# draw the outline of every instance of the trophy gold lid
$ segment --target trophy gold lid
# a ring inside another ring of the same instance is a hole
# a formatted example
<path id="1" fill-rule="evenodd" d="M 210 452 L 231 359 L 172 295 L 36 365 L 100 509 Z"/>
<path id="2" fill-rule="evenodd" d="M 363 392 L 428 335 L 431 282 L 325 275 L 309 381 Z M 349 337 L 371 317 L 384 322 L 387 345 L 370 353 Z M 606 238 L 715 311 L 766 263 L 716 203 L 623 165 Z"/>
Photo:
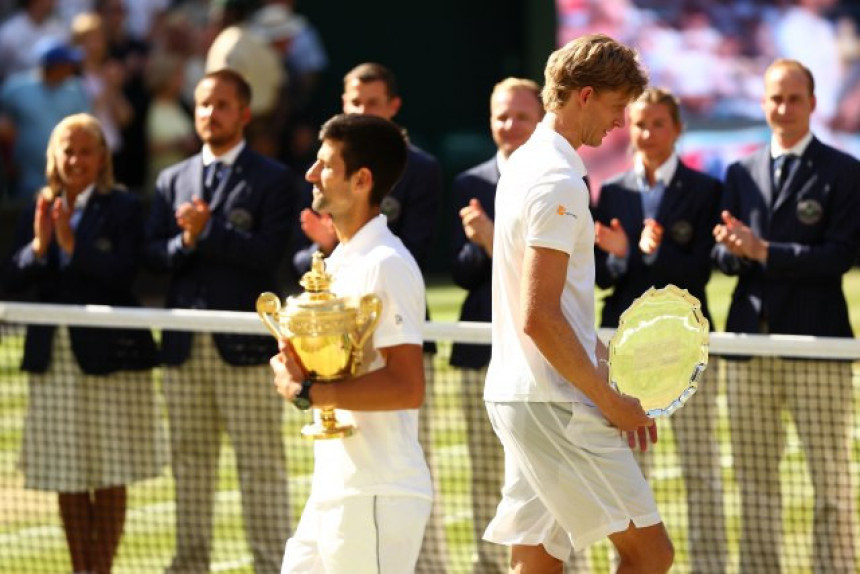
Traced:
<path id="1" fill-rule="evenodd" d="M 311 269 L 303 275 L 299 283 L 306 290 L 300 295 L 288 298 L 287 305 L 288 309 L 294 305 L 304 308 L 310 307 L 318 310 L 329 310 L 334 311 L 343 308 L 345 304 L 345 300 L 336 296 L 330 289 L 333 279 L 332 275 L 326 271 L 322 252 L 316 251 L 313 255 Z"/>
<path id="2" fill-rule="evenodd" d="M 311 269 L 303 275 L 300 283 L 306 290 L 299 295 L 287 297 L 286 306 L 280 315 L 290 333 L 312 336 L 348 332 L 351 324 L 355 321 L 356 310 L 346 298 L 337 296 L 329 290 L 333 281 L 332 275 L 326 272 L 322 252 L 316 251 L 313 256 Z"/>

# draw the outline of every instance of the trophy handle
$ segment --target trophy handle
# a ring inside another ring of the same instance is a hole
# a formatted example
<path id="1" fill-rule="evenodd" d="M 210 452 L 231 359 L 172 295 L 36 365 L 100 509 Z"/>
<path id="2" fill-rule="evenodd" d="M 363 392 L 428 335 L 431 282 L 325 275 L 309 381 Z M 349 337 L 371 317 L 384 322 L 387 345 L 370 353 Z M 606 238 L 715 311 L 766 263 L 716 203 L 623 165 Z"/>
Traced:
<path id="1" fill-rule="evenodd" d="M 352 341 L 353 351 L 352 372 L 356 373 L 363 360 L 363 349 L 364 345 L 371 334 L 376 327 L 381 317 L 382 307 L 382 303 L 380 298 L 374 294 L 366 294 L 359 301 L 356 316 L 356 328 L 354 332 L 349 335 Z"/>
<path id="2" fill-rule="evenodd" d="M 264 292 L 258 296 L 256 303 L 256 310 L 263 322 L 265 326 L 276 339 L 280 339 L 286 336 L 280 330 L 276 317 L 281 308 L 281 303 L 279 297 L 273 293 L 269 292 Z"/>

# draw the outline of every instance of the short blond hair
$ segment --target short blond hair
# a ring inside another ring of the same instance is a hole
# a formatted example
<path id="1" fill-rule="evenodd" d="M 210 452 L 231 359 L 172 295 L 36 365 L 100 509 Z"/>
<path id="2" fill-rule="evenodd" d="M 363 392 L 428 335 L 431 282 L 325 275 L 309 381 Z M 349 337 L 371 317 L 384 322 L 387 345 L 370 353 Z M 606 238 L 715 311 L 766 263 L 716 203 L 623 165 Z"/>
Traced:
<path id="1" fill-rule="evenodd" d="M 96 178 L 95 187 L 100 192 L 106 192 L 113 188 L 115 184 L 113 172 L 112 159 L 100 122 L 92 115 L 84 113 L 80 113 L 67 116 L 58 123 L 51 132 L 46 153 L 46 175 L 47 185 L 39 192 L 48 199 L 52 200 L 60 195 L 64 186 L 60 173 L 56 156 L 60 150 L 60 138 L 70 131 L 80 129 L 92 135 L 96 140 L 103 155 L 102 167 Z"/>
<path id="2" fill-rule="evenodd" d="M 533 94 L 538 103 L 542 109 L 541 89 L 539 85 L 534 81 L 530 79 L 514 77 L 508 77 L 495 84 L 490 97 L 491 102 L 498 94 L 518 90 L 522 90 L 527 92 Z"/>
<path id="3" fill-rule="evenodd" d="M 564 105 L 573 91 L 589 86 L 598 92 L 607 91 L 619 91 L 628 95 L 632 99 L 641 94 L 648 82 L 647 75 L 642 67 L 634 50 L 603 34 L 591 34 L 576 38 L 554 52 L 549 57 L 545 70 L 545 82 L 542 94 L 545 108 L 549 111 L 556 111 Z"/>

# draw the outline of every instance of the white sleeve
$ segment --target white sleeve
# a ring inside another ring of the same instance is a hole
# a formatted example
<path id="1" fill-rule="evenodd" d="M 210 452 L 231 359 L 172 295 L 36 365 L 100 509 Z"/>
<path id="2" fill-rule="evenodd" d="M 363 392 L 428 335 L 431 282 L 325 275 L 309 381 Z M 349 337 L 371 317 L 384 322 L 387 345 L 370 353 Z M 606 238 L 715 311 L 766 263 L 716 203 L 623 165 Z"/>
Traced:
<path id="1" fill-rule="evenodd" d="M 572 254 L 582 225 L 586 225 L 590 218 L 588 210 L 588 191 L 584 184 L 568 177 L 545 178 L 528 190 L 525 203 L 526 245 L 533 247 L 544 247 Z"/>
<path id="2" fill-rule="evenodd" d="M 423 341 L 422 329 L 425 318 L 426 299 L 423 278 L 401 257 L 394 256 L 382 259 L 375 276 L 371 278 L 372 290 L 382 301 L 382 311 L 379 323 L 373 335 L 373 347 L 377 349 L 406 344 L 414 344 L 421 345 Z"/>

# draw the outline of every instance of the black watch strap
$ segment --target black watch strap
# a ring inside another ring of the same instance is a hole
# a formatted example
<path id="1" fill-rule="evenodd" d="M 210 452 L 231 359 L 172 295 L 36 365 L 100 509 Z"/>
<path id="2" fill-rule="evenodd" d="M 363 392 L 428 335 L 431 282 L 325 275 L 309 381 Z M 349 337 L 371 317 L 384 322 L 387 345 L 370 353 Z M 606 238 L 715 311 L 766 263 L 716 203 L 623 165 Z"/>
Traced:
<path id="1" fill-rule="evenodd" d="M 293 398 L 293 403 L 296 408 L 303 411 L 310 409 L 312 405 L 310 394 L 310 389 L 314 382 L 310 379 L 305 379 L 302 383 L 300 392 Z"/>

